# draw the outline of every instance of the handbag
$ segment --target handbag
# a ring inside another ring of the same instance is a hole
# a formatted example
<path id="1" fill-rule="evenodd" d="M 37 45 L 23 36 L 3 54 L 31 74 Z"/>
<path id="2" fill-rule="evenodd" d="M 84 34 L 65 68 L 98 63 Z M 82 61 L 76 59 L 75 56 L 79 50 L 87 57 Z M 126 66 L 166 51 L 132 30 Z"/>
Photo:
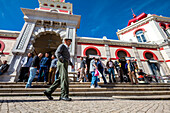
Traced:
<path id="1" fill-rule="evenodd" d="M 99 72 L 96 68 L 95 72 L 95 76 L 99 76 Z"/>

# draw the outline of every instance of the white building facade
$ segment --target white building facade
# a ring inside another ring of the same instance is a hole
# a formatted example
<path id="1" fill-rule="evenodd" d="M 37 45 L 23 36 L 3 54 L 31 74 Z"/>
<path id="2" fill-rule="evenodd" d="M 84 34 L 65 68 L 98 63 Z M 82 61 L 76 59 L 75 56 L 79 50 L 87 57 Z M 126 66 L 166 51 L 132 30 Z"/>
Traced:
<path id="1" fill-rule="evenodd" d="M 95 38 L 83 37 L 78 37 L 76 34 L 77 29 L 80 27 L 80 22 L 81 16 L 77 15 L 73 15 L 72 7 L 72 3 L 67 3 L 63 0 L 39 0 L 40 6 L 34 10 L 21 8 L 22 12 L 23 10 L 25 23 L 21 32 L 5 31 L 0 31 L 1 56 L 1 60 L 8 60 L 10 67 L 6 74 L 11 76 L 8 81 L 16 81 L 20 68 L 20 62 L 23 57 L 29 52 L 36 54 L 40 52 L 44 53 L 47 52 L 54 53 L 58 46 L 58 45 L 62 43 L 63 38 L 67 37 L 73 40 L 70 50 L 72 63 L 75 64 L 75 69 L 73 70 L 69 66 L 69 71 L 73 71 L 78 70 L 80 63 L 80 57 L 85 56 L 89 64 L 91 54 L 99 56 L 103 59 L 103 63 L 106 63 L 107 59 L 110 58 L 115 61 L 117 57 L 121 58 L 128 57 L 133 57 L 137 63 L 139 68 L 144 70 L 147 74 L 161 76 L 170 75 L 170 17 L 163 17 L 155 15 L 147 14 L 143 13 L 137 17 L 129 21 L 128 26 L 123 29 L 118 31 L 117 33 L 119 40 L 108 40 L 105 36 L 99 39 Z"/>

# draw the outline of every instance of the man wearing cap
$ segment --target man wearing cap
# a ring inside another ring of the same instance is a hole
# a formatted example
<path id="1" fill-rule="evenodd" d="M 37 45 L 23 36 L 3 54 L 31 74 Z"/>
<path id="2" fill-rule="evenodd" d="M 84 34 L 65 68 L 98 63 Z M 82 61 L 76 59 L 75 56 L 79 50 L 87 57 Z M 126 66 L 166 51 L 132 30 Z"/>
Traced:
<path id="1" fill-rule="evenodd" d="M 61 83 L 61 95 L 59 100 L 70 101 L 73 99 L 69 98 L 69 87 L 68 70 L 68 65 L 71 65 L 73 70 L 74 67 L 70 60 L 69 46 L 71 45 L 72 40 L 67 38 L 64 39 L 64 44 L 60 44 L 56 51 L 56 53 L 55 53 L 58 59 L 57 66 L 57 68 L 59 72 L 59 76 L 55 82 L 45 91 L 44 92 L 44 93 L 47 97 L 49 100 L 53 100 L 53 97 L 51 95 L 56 89 L 56 88 L 60 86 Z"/>

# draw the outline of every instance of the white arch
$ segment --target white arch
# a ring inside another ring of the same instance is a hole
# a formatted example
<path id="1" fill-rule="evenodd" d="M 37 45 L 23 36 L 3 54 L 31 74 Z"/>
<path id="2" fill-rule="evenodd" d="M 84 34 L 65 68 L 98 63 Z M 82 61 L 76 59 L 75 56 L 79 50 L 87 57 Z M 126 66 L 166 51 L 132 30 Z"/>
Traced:
<path id="1" fill-rule="evenodd" d="M 52 27 L 50 28 L 40 28 L 36 27 L 33 32 L 34 37 L 39 37 L 42 33 L 51 32 L 56 32 L 54 33 L 59 34 L 62 39 L 65 38 L 66 34 L 66 30 L 60 28 L 58 29 L 53 29 Z"/>

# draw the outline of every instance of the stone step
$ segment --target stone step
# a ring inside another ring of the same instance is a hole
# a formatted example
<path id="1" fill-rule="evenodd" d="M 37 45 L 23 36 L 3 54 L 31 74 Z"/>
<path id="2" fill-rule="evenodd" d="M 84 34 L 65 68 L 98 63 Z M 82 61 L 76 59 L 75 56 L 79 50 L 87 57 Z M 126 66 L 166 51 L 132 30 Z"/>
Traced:
<path id="1" fill-rule="evenodd" d="M 117 87 L 115 88 L 93 88 L 95 89 L 89 88 L 69 88 L 69 91 L 72 92 L 89 92 L 104 91 L 136 91 L 140 92 L 145 91 L 152 91 L 150 92 L 155 91 L 170 91 L 170 90 L 169 86 L 168 88 L 160 88 L 162 87 L 154 88 L 121 88 Z M 22 93 L 26 93 L 25 92 L 29 93 L 30 91 L 30 93 L 33 92 L 42 92 L 46 90 L 48 88 L 25 88 L 27 89 L 23 88 L 1 88 L 0 91 L 0 93 L 20 93 L 18 92 Z M 62 90 L 59 88 L 55 90 L 58 91 L 58 92 Z"/>
<path id="2" fill-rule="evenodd" d="M 162 83 L 158 84 L 153 83 L 151 84 L 146 84 L 132 85 L 128 83 L 121 83 L 123 84 L 117 83 L 113 83 L 109 84 L 97 83 L 101 86 L 106 87 L 170 87 L 170 84 L 160 84 Z M 14 82 L 0 82 L 0 87 L 3 86 L 8 85 L 6 86 L 12 85 L 10 86 L 21 85 L 26 85 L 26 83 L 22 82 L 16 82 L 18 83 Z M 70 82 L 70 87 L 71 85 L 74 86 L 72 85 L 78 86 L 82 86 L 83 88 L 85 84 L 85 86 L 90 86 L 91 83 L 89 82 L 82 82 L 84 83 L 77 82 Z M 39 82 L 33 82 L 32 85 L 35 86 L 41 86 L 39 87 L 43 86 L 48 87 L 47 83 L 48 84 L 49 83 Z"/>
<path id="3" fill-rule="evenodd" d="M 106 85 L 102 84 L 99 86 L 103 87 L 110 88 L 120 87 L 118 88 L 155 88 L 159 87 L 157 88 L 163 88 L 161 89 L 165 88 L 170 87 L 170 85 L 128 85 L 114 84 L 108 84 Z M 7 84 L 3 85 L 5 84 L 2 85 L 1 83 L 0 88 L 25 88 L 25 84 Z M 72 88 L 89 88 L 90 86 L 90 84 L 70 84 L 69 87 Z M 35 88 L 46 88 L 50 87 L 50 85 L 44 84 L 33 84 L 32 87 Z"/>
<path id="4" fill-rule="evenodd" d="M 170 100 L 170 95 L 155 95 L 157 96 L 151 95 L 153 96 L 112 96 L 114 100 L 115 99 L 126 100 Z"/>
<path id="5" fill-rule="evenodd" d="M 0 85 L 0 88 L 25 88 L 26 85 Z M 88 88 L 91 86 L 89 85 L 69 85 L 70 88 Z M 50 87 L 50 85 L 33 85 L 32 88 L 46 88 Z"/>
<path id="6" fill-rule="evenodd" d="M 20 84 L 24 84 L 25 86 L 26 82 L 25 83 L 23 82 L 0 82 L 0 85 L 7 85 Z M 170 83 L 151 83 L 149 84 L 138 84 L 141 85 L 154 85 L 152 86 L 157 85 L 165 85 L 170 86 Z M 79 84 L 81 84 L 86 85 L 84 84 L 88 85 L 86 84 L 90 85 L 92 83 L 90 82 L 71 82 L 68 84 L 75 84 L 73 85 Z M 130 85 L 130 83 L 110 83 L 110 85 Z M 45 85 L 48 83 L 40 82 L 32 82 L 33 85 Z M 98 82 L 99 85 L 104 85 L 104 83 L 102 82 Z"/>
<path id="7" fill-rule="evenodd" d="M 170 95 L 170 91 L 139 91 L 141 92 L 137 91 L 103 91 L 105 92 L 101 91 L 103 92 L 99 91 L 101 92 L 70 92 L 69 95 L 72 96 L 86 96 L 97 97 L 97 96 L 101 97 L 105 97 L 120 96 L 149 96 L 153 95 L 151 96 L 164 95 Z M 36 92 L 28 93 L 24 92 L 26 93 L 0 93 L 0 96 L 44 96 L 43 92 Z M 55 92 L 54 91 L 53 96 L 60 96 L 61 93 L 59 92 Z"/>

